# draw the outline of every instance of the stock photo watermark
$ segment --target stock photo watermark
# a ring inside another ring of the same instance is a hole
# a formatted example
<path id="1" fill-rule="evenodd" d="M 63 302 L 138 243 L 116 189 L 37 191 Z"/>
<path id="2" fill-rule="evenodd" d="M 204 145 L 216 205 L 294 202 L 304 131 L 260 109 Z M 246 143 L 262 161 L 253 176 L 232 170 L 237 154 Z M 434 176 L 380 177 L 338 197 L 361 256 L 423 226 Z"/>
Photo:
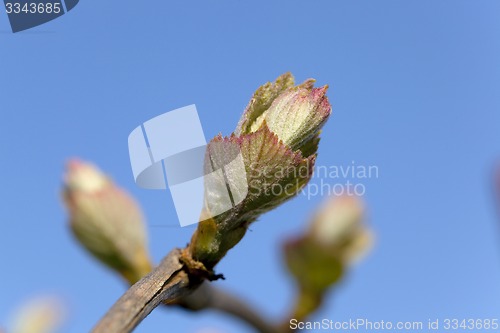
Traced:
<path id="1" fill-rule="evenodd" d="M 230 210 L 244 199 L 248 192 L 248 185 L 246 179 L 246 170 L 238 145 L 232 145 L 228 146 L 223 143 L 214 143 L 209 147 L 207 143 L 195 105 L 190 105 L 163 114 L 147 121 L 142 125 L 133 130 L 128 139 L 129 153 L 133 174 L 137 185 L 146 189 L 158 189 L 163 190 L 167 188 L 167 183 L 172 196 L 177 215 L 181 226 L 186 226 L 200 222 L 200 212 L 204 204 L 207 208 L 207 212 L 202 219 L 206 219 L 219 215 Z M 207 153 L 217 152 L 219 149 L 225 154 L 218 154 L 219 159 L 207 161 Z M 209 196 L 205 195 L 207 187 L 215 195 Z M 229 183 L 226 179 L 233 179 Z M 212 152 L 206 150 L 211 148 Z"/>
<path id="2" fill-rule="evenodd" d="M 249 195 L 253 197 L 291 197 L 295 195 L 304 196 L 309 200 L 314 197 L 351 195 L 362 196 L 366 194 L 368 181 L 379 178 L 379 166 L 359 164 L 354 161 L 345 165 L 317 165 L 310 159 L 306 159 L 298 165 L 292 163 L 287 167 L 259 161 L 245 165 L 239 145 L 235 142 L 214 140 L 208 145 L 195 105 L 190 105 L 160 115 L 145 122 L 130 133 L 128 143 L 131 166 L 136 184 L 145 189 L 170 190 L 177 215 L 181 226 L 191 225 L 231 210 L 239 204 Z M 203 217 L 199 215 L 205 206 Z M 309 184 L 304 186 L 310 180 Z"/>
<path id="3" fill-rule="evenodd" d="M 308 200 L 317 196 L 340 196 L 344 195 L 357 196 L 364 196 L 367 191 L 366 181 L 379 178 L 379 167 L 376 165 L 370 165 L 358 164 L 352 160 L 350 164 L 342 165 L 309 165 L 309 163 L 302 165 L 298 168 L 283 169 L 274 167 L 271 171 L 254 164 L 249 165 L 250 178 L 257 180 L 249 182 L 249 192 L 256 195 L 262 194 L 278 196 L 285 194 L 292 196 L 300 185 L 300 180 L 306 178 L 310 172 L 311 168 L 313 169 L 312 179 L 310 183 L 300 190 L 299 195 L 305 196 Z M 274 179 L 286 177 L 295 179 L 295 182 L 284 185 L 272 182 Z"/>
<path id="4" fill-rule="evenodd" d="M 79 2 L 79 0 L 4 0 L 5 10 L 9 20 L 11 28 L 14 33 L 30 29 L 56 19 L 72 10 Z"/>
<path id="5" fill-rule="evenodd" d="M 289 322 L 289 326 L 292 331 L 296 330 L 305 331 L 342 331 L 346 332 L 367 331 L 388 331 L 399 332 L 406 331 L 410 332 L 427 331 L 469 331 L 473 332 L 488 331 L 497 331 L 500 327 L 499 318 L 457 318 L 429 319 L 417 321 L 401 321 L 379 320 L 372 320 L 365 318 L 350 319 L 343 321 L 337 321 L 326 318 L 316 321 L 300 321 L 292 318 Z"/>

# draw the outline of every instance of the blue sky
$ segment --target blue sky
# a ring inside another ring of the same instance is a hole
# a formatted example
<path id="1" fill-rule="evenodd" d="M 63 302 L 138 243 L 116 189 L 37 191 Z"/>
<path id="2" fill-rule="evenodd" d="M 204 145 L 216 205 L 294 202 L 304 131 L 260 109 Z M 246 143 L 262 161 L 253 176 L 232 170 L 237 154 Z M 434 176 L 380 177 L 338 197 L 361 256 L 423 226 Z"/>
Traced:
<path id="1" fill-rule="evenodd" d="M 86 332 L 126 289 L 118 277 L 93 261 L 73 240 L 66 225 L 66 215 L 59 196 L 64 162 L 74 156 L 95 162 L 140 201 L 147 217 L 152 253 L 156 262 L 173 247 L 186 245 L 194 228 L 179 228 L 169 192 L 142 190 L 134 185 L 128 154 L 127 136 L 136 126 L 157 115 L 185 105 L 196 104 L 207 137 L 231 133 L 251 95 L 259 85 L 289 70 L 300 81 L 313 76 L 319 85 L 328 84 L 334 113 L 324 129 L 317 163 L 324 165 L 377 165 L 380 177 L 364 180 L 369 224 L 378 236 L 373 251 L 351 271 L 315 318 L 342 320 L 365 318 L 372 320 L 415 321 L 451 318 L 500 318 L 500 237 L 492 184 L 493 166 L 500 160 L 500 26 L 498 1 L 387 1 L 236 1 L 141 2 L 82 2 L 68 14 L 47 24 L 19 34 L 10 33 L 6 13 L 0 12 L 0 170 L 2 175 L 0 237 L 0 323 L 6 323 L 14 308 L 33 295 L 53 292 L 67 299 L 71 315 L 64 332 Z M 300 231 L 322 197 L 310 198 L 299 197 L 261 218 L 243 240 L 217 267 L 228 279 L 217 284 L 234 291 L 275 319 L 285 313 L 293 296 L 293 284 L 283 269 L 279 241 Z M 230 318 L 211 312 L 196 315 L 173 309 L 155 311 L 136 332 L 193 332 L 211 326 L 226 332 L 252 332 L 247 327 Z"/>

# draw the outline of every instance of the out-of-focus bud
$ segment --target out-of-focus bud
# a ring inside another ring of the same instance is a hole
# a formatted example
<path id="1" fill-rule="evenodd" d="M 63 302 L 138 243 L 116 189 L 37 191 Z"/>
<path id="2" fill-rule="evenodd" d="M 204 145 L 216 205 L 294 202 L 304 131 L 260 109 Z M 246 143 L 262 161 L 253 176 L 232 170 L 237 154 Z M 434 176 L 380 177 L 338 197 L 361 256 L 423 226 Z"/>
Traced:
<path id="1" fill-rule="evenodd" d="M 358 197 L 352 196 L 343 196 L 338 198 L 329 200 L 321 207 L 311 225 L 309 236 L 328 251 L 337 252 L 345 263 L 353 262 L 361 257 L 370 248 L 372 241 L 372 233 L 363 225 L 364 209 L 362 202 Z"/>
<path id="2" fill-rule="evenodd" d="M 494 174 L 494 195 L 496 200 L 495 200 L 497 208 L 498 214 L 500 214 L 500 163 L 497 163 L 497 165 Z"/>
<path id="3" fill-rule="evenodd" d="M 497 168 L 495 175 L 495 180 L 494 178 L 495 184 L 495 189 L 497 193 L 498 198 L 500 199 L 500 164 Z M 499 201 L 500 203 L 500 200 Z"/>
<path id="4" fill-rule="evenodd" d="M 242 116 L 234 133 L 229 137 L 216 136 L 208 145 L 207 154 L 209 155 L 210 167 L 214 165 L 225 166 L 228 155 L 233 151 L 239 151 L 245 166 L 246 175 L 236 172 L 228 172 L 226 167 L 225 180 L 230 188 L 237 188 L 236 184 L 241 184 L 241 177 L 245 177 L 248 190 L 245 198 L 238 201 L 237 205 L 221 214 L 201 222 L 190 244 L 190 250 L 195 260 L 203 262 L 208 268 L 212 268 L 244 235 L 249 225 L 263 213 L 272 209 L 296 195 L 311 179 L 317 151 L 320 131 L 332 111 L 326 95 L 327 87 L 313 88 L 314 80 L 310 79 L 295 87 L 293 76 L 288 73 L 281 76 L 273 83 L 267 83 L 256 91 Z M 216 202 L 220 194 L 214 187 L 206 187 L 205 202 Z M 213 216 L 211 207 L 205 207 L 202 216 Z M 222 184 L 222 192 L 227 192 L 226 184 Z"/>
<path id="5" fill-rule="evenodd" d="M 22 306 L 14 315 L 11 332 L 14 333 L 53 333 L 58 331 L 64 320 L 66 315 L 62 301 L 58 298 L 45 296 L 30 300 L 28 303 L 22 305 Z"/>
<path id="6" fill-rule="evenodd" d="M 359 198 L 352 196 L 346 196 L 333 199 L 328 199 L 315 215 L 307 232 L 298 238 L 287 241 L 284 245 L 284 252 L 285 260 L 288 270 L 297 282 L 299 291 L 298 300 L 292 318 L 304 318 L 317 309 L 321 304 L 323 296 L 329 288 L 337 282 L 343 275 L 347 267 L 353 260 L 358 258 L 368 249 L 372 242 L 371 232 L 363 224 L 364 208 Z"/>
<path id="7" fill-rule="evenodd" d="M 137 204 L 126 192 L 116 186 L 112 181 L 93 165 L 79 161 L 73 160 L 68 163 L 66 173 L 64 177 L 64 190 L 63 194 L 65 203 L 69 212 L 70 226 L 74 234 L 79 241 L 93 256 L 106 265 L 121 274 L 131 285 L 148 273 L 152 266 L 147 249 L 147 240 L 143 217 Z"/>

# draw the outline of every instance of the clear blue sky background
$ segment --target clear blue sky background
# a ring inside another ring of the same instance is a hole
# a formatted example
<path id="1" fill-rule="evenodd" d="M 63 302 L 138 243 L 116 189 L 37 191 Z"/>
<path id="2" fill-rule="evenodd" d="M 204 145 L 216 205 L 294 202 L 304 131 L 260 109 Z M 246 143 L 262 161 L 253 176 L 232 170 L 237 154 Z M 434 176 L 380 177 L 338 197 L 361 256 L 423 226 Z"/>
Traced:
<path id="1" fill-rule="evenodd" d="M 379 166 L 379 178 L 364 181 L 370 224 L 378 236 L 375 248 L 366 259 L 353 269 L 315 318 L 426 321 L 430 318 L 500 318 L 500 237 L 492 187 L 492 170 L 500 155 L 500 1 L 443 1 L 263 1 L 95 2 L 83 0 L 72 12 L 43 26 L 18 34 L 10 34 L 6 14 L 0 12 L 0 169 L 1 173 L 0 206 L 0 323 L 6 323 L 14 308 L 33 295 L 56 292 L 68 300 L 71 316 L 64 332 L 86 332 L 126 289 L 119 278 L 95 262 L 73 241 L 66 224 L 66 215 L 60 199 L 61 177 L 66 159 L 77 156 L 95 162 L 140 201 L 147 216 L 152 252 L 156 262 L 174 246 L 185 246 L 194 228 L 179 228 L 169 192 L 146 191 L 135 187 L 128 158 L 127 137 L 131 130 L 144 121 L 175 108 L 196 103 L 207 137 L 232 131 L 254 88 L 286 71 L 292 71 L 299 81 L 314 76 L 320 85 L 329 84 L 333 115 L 324 130 L 318 163 L 328 165 L 370 164 Z M 218 284 L 235 291 L 272 318 L 284 314 L 293 297 L 293 285 L 282 267 L 279 240 L 300 231 L 321 197 L 299 197 L 263 217 L 218 267 L 228 279 Z M 196 332 L 199 328 L 212 327 L 227 332 L 252 332 L 245 326 L 225 316 L 210 312 L 200 315 L 175 309 L 155 311 L 136 332 Z"/>

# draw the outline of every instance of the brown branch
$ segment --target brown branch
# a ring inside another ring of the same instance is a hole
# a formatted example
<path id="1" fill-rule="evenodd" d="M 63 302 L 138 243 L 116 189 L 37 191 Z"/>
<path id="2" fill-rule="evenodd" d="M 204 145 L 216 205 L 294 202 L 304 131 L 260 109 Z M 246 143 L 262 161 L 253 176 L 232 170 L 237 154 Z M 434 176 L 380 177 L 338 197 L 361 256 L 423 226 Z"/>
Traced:
<path id="1" fill-rule="evenodd" d="M 181 253 L 180 249 L 175 249 L 168 254 L 154 270 L 131 287 L 112 307 L 108 312 L 97 324 L 92 331 L 94 333 L 125 333 L 130 332 L 155 308 L 162 302 L 171 303 L 188 294 L 198 285 L 190 286 L 189 278 L 179 260 Z"/>
<path id="2" fill-rule="evenodd" d="M 286 331 L 281 328 L 272 324 L 247 304 L 235 296 L 212 286 L 207 282 L 201 283 L 202 279 L 195 275 L 190 279 L 189 271 L 183 263 L 186 259 L 180 260 L 183 256 L 181 250 L 175 249 L 168 254 L 154 270 L 132 286 L 118 300 L 92 330 L 92 333 L 125 333 L 130 332 L 154 309 L 160 304 L 171 305 L 179 305 L 189 310 L 196 311 L 207 309 L 214 309 L 233 316 L 245 322 L 253 327 L 260 333 L 280 333 Z"/>
<path id="3" fill-rule="evenodd" d="M 181 299 L 179 305 L 187 309 L 194 311 L 198 311 L 208 309 L 214 309 L 233 316 L 245 322 L 256 329 L 259 333 L 278 333 L 283 332 L 279 327 L 275 326 L 264 318 L 244 301 L 233 295 L 220 289 L 214 287 L 206 282 L 205 282 L 191 294 Z"/>

